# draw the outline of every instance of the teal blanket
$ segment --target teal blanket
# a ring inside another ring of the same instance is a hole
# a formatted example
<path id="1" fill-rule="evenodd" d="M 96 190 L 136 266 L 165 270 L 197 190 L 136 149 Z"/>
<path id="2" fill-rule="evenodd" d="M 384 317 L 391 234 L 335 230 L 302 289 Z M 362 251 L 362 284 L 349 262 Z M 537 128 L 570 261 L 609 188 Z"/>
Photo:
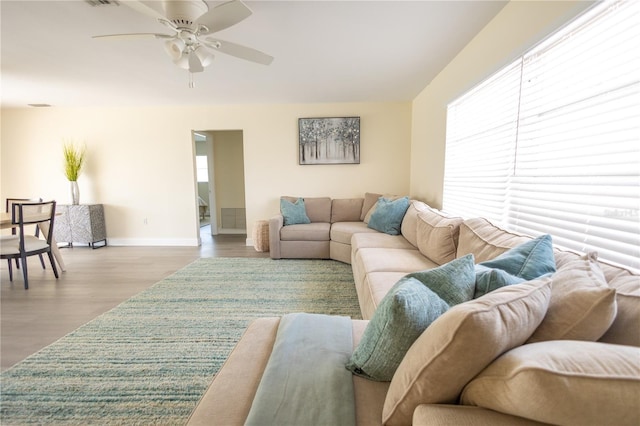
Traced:
<path id="1" fill-rule="evenodd" d="M 352 375 L 345 367 L 352 352 L 352 323 L 348 317 L 298 313 L 285 315 L 280 322 L 273 351 L 264 372 L 246 422 L 248 426 L 326 425 L 339 426 L 355 425 L 355 408 Z"/>

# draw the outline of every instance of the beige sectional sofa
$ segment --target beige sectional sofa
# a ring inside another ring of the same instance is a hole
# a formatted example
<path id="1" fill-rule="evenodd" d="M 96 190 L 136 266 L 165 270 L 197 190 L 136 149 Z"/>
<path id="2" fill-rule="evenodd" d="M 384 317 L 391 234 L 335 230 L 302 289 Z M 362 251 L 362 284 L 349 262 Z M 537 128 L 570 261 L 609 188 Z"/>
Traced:
<path id="1" fill-rule="evenodd" d="M 306 211 L 311 223 L 305 224 L 297 224 L 284 226 L 284 219 L 282 214 L 277 214 L 269 220 L 269 231 L 270 255 L 272 259 L 289 258 L 304 258 L 333 259 L 347 263 L 351 263 L 351 236 L 355 233 L 378 233 L 367 227 L 365 220 L 367 214 L 376 202 L 380 194 L 366 193 L 364 198 L 332 199 L 328 197 L 318 197 L 304 198 Z M 293 202 L 298 197 L 282 197 Z"/>
<path id="2" fill-rule="evenodd" d="M 479 298 L 454 306 L 429 326 L 411 346 L 390 382 L 380 382 L 353 375 L 357 425 L 439 425 L 640 424 L 640 276 L 637 272 L 596 261 L 593 255 L 583 255 L 555 249 L 554 254 L 557 272 L 552 275 L 499 289 Z M 388 235 L 366 228 L 364 208 L 374 195 L 361 199 L 358 220 L 354 220 L 359 201 L 332 201 L 318 222 L 324 224 L 321 238 L 316 235 L 310 245 L 304 238 L 284 230 L 277 217 L 271 220 L 271 248 L 276 247 L 275 257 L 303 257 L 330 258 L 351 262 L 363 320 L 352 320 L 354 350 L 358 346 L 368 324 L 385 296 L 399 279 L 412 272 L 433 268 L 472 253 L 477 263 L 492 259 L 533 238 L 506 231 L 481 218 L 464 220 L 447 216 L 421 202 L 413 200 L 403 219 L 401 235 Z M 190 425 L 209 424 L 234 425 L 244 424 L 276 338 L 280 318 L 263 318 L 252 323 L 214 380 L 190 419 Z M 350 205 L 351 209 L 338 209 L 333 217 L 333 207 Z"/>

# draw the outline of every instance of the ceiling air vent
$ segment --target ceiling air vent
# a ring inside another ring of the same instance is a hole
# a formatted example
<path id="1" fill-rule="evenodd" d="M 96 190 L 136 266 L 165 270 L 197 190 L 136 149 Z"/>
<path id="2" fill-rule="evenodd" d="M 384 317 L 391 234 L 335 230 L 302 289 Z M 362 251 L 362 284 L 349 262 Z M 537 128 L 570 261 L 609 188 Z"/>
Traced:
<path id="1" fill-rule="evenodd" d="M 104 6 L 115 5 L 116 7 L 120 3 L 116 0 L 84 0 L 85 2 L 91 6 Z"/>

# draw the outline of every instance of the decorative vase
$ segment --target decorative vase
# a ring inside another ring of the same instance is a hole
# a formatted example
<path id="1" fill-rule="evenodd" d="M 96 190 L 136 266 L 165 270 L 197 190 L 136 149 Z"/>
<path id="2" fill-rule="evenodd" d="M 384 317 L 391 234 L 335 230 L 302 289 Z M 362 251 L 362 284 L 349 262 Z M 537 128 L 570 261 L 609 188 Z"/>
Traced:
<path id="1" fill-rule="evenodd" d="M 79 203 L 79 187 L 77 181 L 70 181 L 70 189 L 72 201 L 73 206 L 74 205 L 78 205 Z"/>

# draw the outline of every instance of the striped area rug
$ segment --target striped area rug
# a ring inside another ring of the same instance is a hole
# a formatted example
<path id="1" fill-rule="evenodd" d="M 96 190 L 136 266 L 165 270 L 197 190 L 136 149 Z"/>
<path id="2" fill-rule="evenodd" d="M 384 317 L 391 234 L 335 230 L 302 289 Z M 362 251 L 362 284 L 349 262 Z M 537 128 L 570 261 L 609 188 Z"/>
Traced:
<path id="1" fill-rule="evenodd" d="M 207 258 L 198 260 L 7 370 L 1 376 L 0 424 L 4 425 L 45 424 L 86 425 L 175 425 L 184 424 L 214 376 L 252 319 L 265 316 L 277 316 L 293 312 L 325 313 L 361 318 L 350 265 L 328 260 L 283 260 L 239 258 Z"/>

